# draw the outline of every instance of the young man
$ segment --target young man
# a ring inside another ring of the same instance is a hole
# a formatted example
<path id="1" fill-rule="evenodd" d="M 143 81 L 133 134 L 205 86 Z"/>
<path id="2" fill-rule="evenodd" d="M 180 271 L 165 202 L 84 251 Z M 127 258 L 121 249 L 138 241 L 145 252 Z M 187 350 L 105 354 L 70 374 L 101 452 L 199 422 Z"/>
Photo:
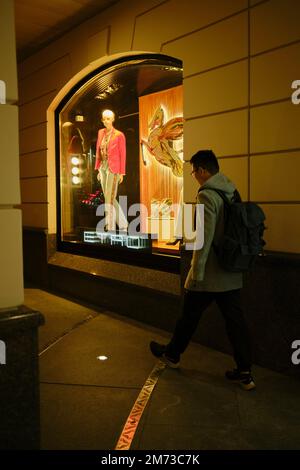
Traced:
<path id="1" fill-rule="evenodd" d="M 180 356 L 186 349 L 198 324 L 200 318 L 205 309 L 215 300 L 224 317 L 228 336 L 233 348 L 234 358 L 237 365 L 236 369 L 226 372 L 227 379 L 237 382 L 246 390 L 251 390 L 256 387 L 251 373 L 251 348 L 248 330 L 243 315 L 241 303 L 241 290 L 243 282 L 242 274 L 226 271 L 219 265 L 214 246 L 218 246 L 224 230 L 224 203 L 221 197 L 213 188 L 221 190 L 231 202 L 236 188 L 226 176 L 219 172 L 219 165 L 215 154 L 210 150 L 200 150 L 190 160 L 193 169 L 191 174 L 195 177 L 201 188 L 197 196 L 197 203 L 204 204 L 204 244 L 202 249 L 193 251 L 191 266 L 185 284 L 182 315 L 178 320 L 171 341 L 166 345 L 162 345 L 153 341 L 149 344 L 153 355 L 160 358 L 168 365 L 174 368 L 179 366 Z"/>

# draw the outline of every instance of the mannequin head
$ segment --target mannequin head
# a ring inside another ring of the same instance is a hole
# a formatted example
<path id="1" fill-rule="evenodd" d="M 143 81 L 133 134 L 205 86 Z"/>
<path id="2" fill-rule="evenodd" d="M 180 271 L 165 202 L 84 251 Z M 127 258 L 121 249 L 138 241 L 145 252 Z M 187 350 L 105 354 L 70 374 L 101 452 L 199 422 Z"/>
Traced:
<path id="1" fill-rule="evenodd" d="M 111 130 L 113 126 L 113 123 L 115 119 L 115 115 L 113 111 L 107 109 L 102 112 L 102 121 L 107 130 Z"/>

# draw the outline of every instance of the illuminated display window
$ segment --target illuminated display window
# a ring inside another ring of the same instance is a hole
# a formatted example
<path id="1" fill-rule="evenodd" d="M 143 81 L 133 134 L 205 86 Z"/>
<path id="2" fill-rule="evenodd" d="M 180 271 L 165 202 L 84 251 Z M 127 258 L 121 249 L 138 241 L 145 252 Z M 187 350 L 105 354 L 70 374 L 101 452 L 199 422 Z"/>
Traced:
<path id="1" fill-rule="evenodd" d="M 183 121 L 182 66 L 180 62 L 167 56 L 142 55 L 124 59 L 97 70 L 79 83 L 62 101 L 56 111 L 57 190 L 58 204 L 58 249 L 66 251 L 165 269 L 179 266 L 179 240 L 181 236 L 181 218 L 183 175 Z"/>

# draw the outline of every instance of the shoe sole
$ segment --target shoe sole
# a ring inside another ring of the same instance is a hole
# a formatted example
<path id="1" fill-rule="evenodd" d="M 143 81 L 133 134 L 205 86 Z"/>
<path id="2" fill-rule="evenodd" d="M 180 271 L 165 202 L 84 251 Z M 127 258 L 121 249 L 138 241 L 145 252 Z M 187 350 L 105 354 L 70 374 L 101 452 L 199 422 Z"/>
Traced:
<path id="1" fill-rule="evenodd" d="M 243 390 L 250 391 L 255 389 L 256 387 L 255 383 L 252 381 L 248 384 L 244 384 L 240 382 L 240 385 Z"/>
<path id="2" fill-rule="evenodd" d="M 174 363 L 169 360 L 164 356 L 161 356 L 159 359 L 166 365 L 171 368 L 174 369 L 175 369 L 179 368 L 180 364 L 178 361 L 178 363 Z"/>
<path id="3" fill-rule="evenodd" d="M 239 384 L 241 388 L 247 391 L 248 391 L 252 390 L 256 388 L 256 384 L 252 380 L 247 384 L 243 383 L 241 380 L 237 379 L 228 379 L 228 377 L 226 377 L 228 381 L 232 383 Z"/>

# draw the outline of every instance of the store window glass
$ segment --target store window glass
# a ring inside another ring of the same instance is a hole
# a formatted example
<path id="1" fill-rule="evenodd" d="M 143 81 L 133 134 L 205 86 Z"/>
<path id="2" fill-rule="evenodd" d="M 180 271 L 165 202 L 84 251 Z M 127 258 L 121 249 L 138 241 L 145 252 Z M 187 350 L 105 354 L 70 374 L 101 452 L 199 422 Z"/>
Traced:
<path id="1" fill-rule="evenodd" d="M 63 247 L 78 247 L 102 254 L 122 257 L 125 252 L 133 259 L 143 254 L 178 258 L 181 233 L 181 218 L 183 174 L 183 117 L 182 70 L 180 62 L 165 56 L 147 57 L 143 56 L 112 64 L 108 68 L 99 70 L 82 82 L 68 94 L 57 109 L 56 118 L 59 187 L 58 194 L 59 203 L 58 226 L 59 243 Z"/>

